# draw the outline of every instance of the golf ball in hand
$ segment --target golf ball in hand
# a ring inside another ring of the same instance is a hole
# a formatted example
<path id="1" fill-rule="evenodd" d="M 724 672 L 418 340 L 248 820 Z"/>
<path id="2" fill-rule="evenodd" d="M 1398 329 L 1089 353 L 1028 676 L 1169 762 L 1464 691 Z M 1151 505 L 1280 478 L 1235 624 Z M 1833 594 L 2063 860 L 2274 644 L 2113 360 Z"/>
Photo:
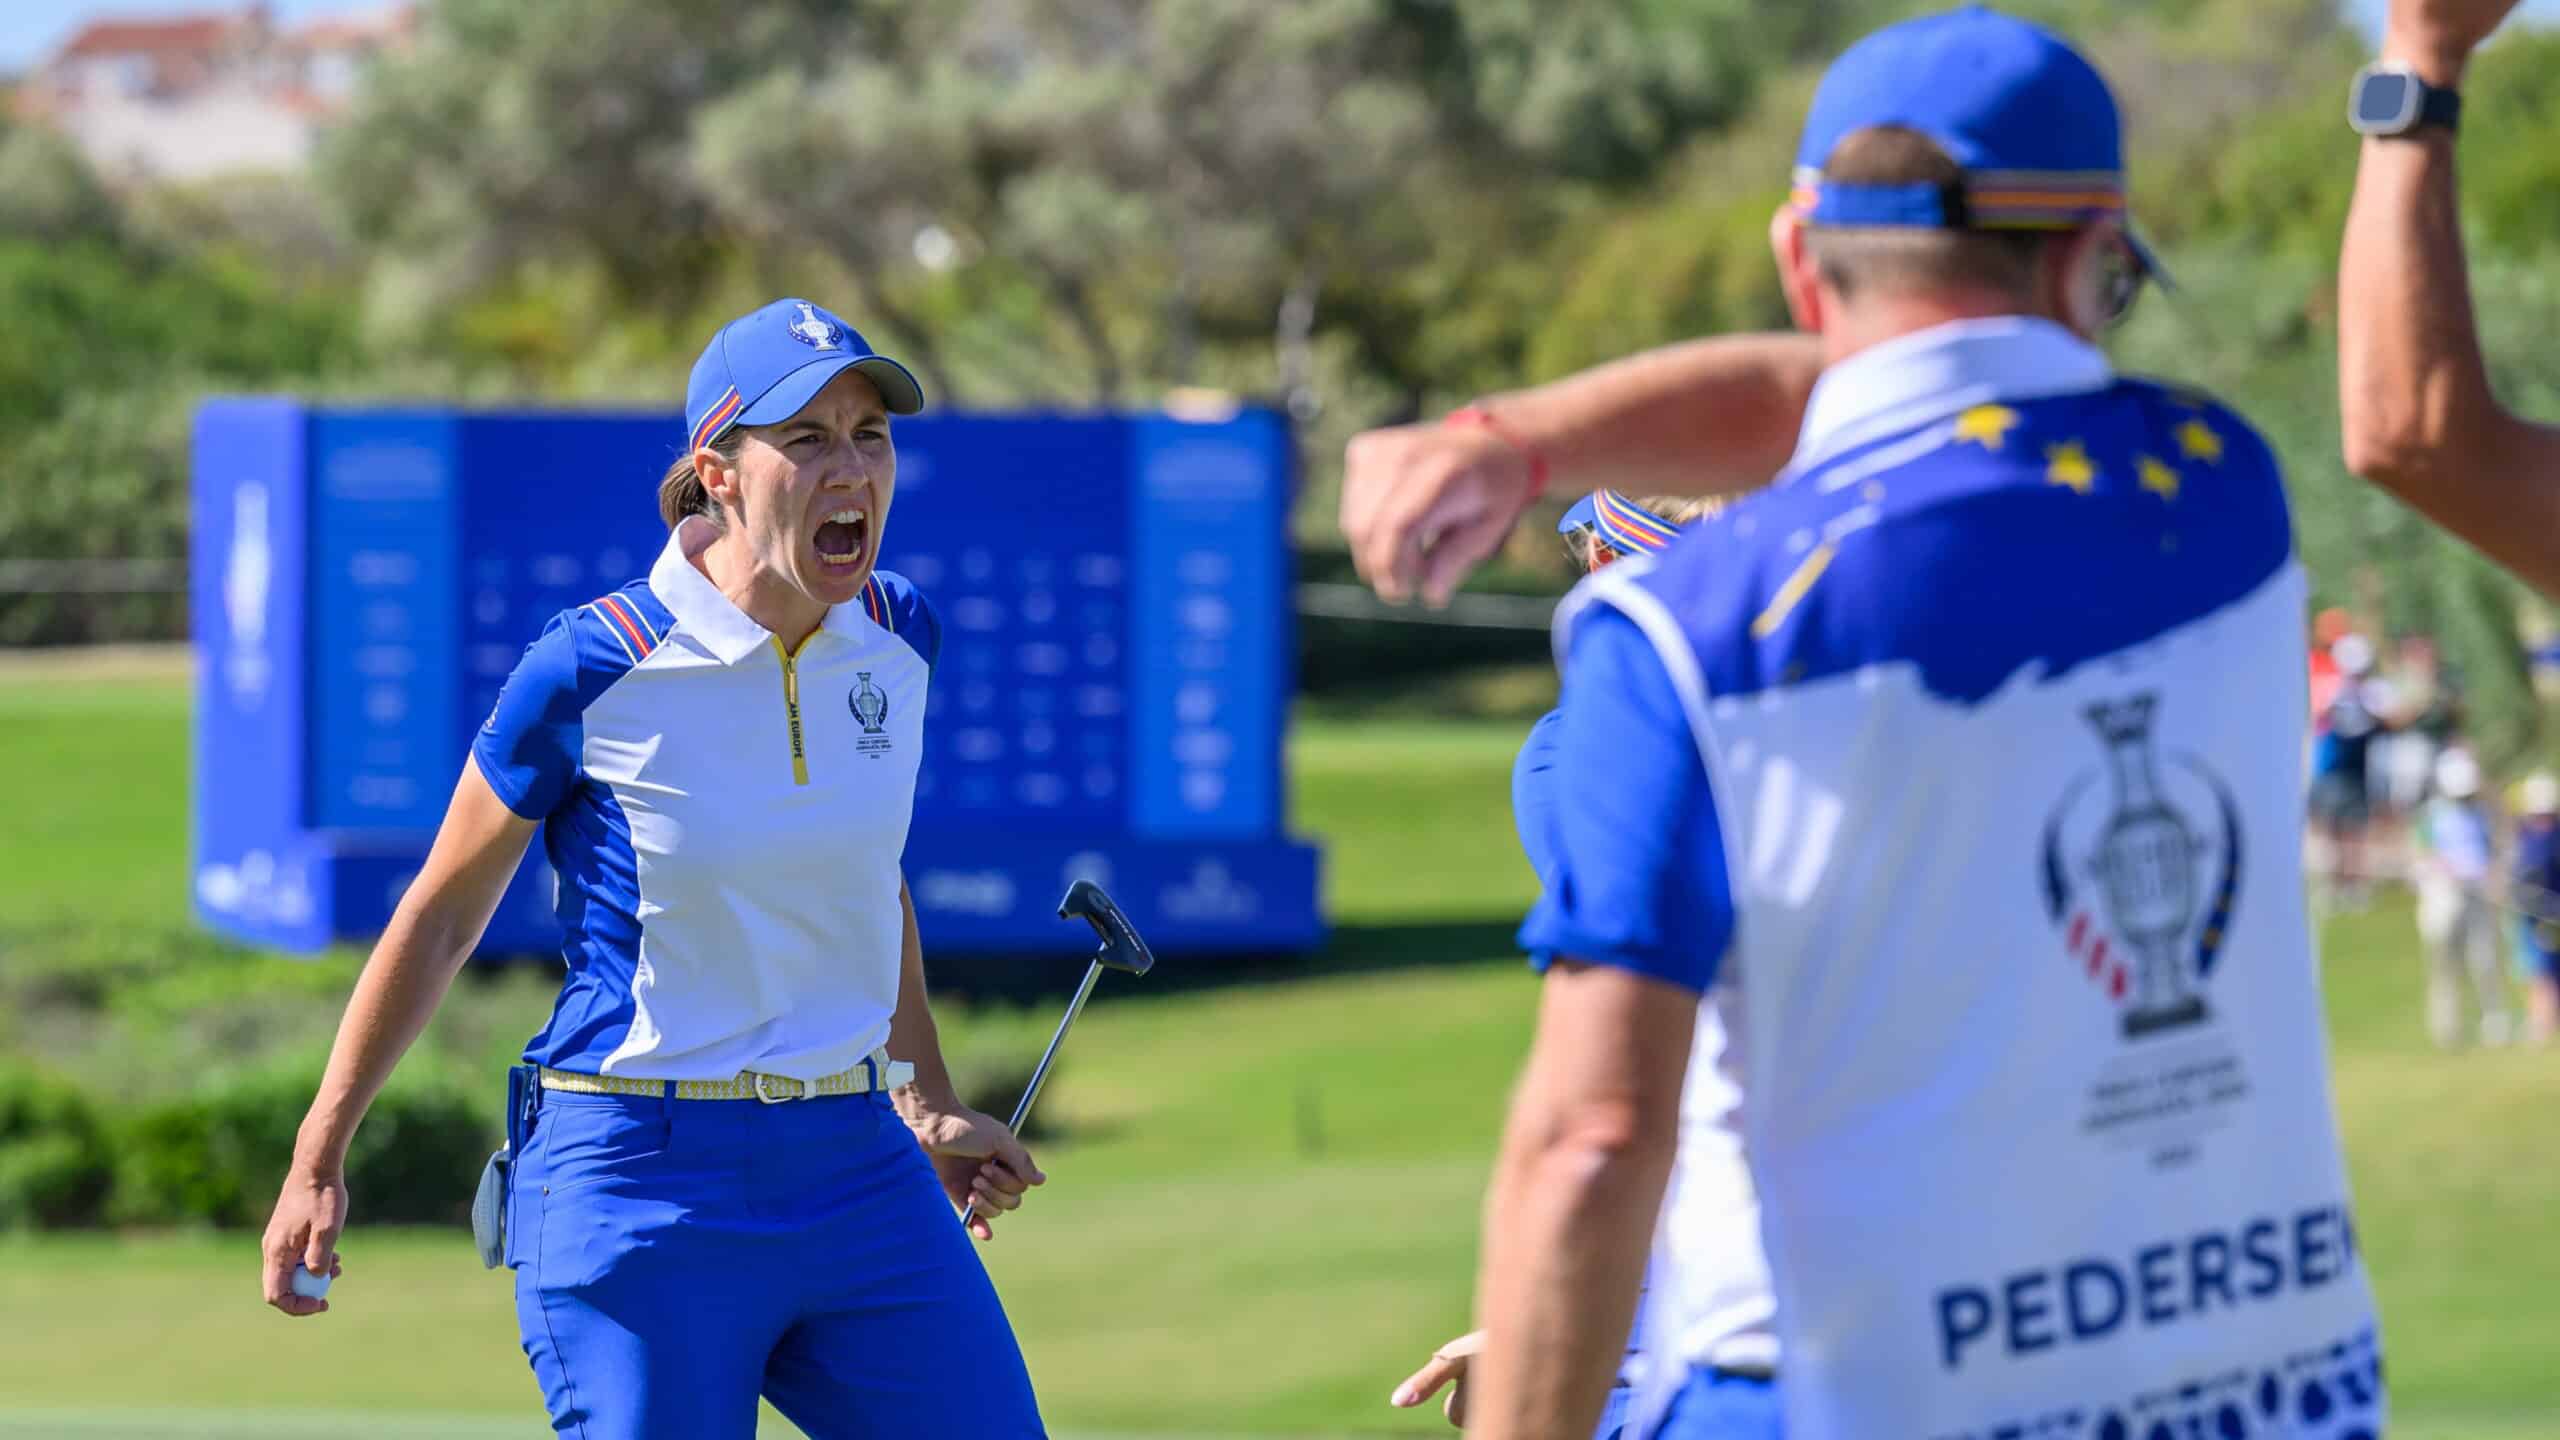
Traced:
<path id="1" fill-rule="evenodd" d="M 331 1277 L 326 1274 L 317 1274 L 297 1264 L 292 1270 L 290 1280 L 291 1292 L 298 1296 L 315 1299 L 325 1297 L 331 1285 Z"/>

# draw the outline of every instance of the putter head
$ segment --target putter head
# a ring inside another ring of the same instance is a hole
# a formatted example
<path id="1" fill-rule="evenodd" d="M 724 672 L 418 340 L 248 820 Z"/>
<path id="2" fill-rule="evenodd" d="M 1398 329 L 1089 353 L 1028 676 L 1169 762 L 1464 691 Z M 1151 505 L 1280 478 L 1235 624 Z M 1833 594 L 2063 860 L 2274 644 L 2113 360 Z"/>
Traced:
<path id="1" fill-rule="evenodd" d="M 1117 905 L 1102 888 L 1086 878 L 1074 881 L 1057 910 L 1061 918 L 1083 918 L 1095 931 L 1102 942 L 1092 959 L 1098 965 L 1136 975 L 1147 975 L 1154 962 L 1153 954 Z"/>

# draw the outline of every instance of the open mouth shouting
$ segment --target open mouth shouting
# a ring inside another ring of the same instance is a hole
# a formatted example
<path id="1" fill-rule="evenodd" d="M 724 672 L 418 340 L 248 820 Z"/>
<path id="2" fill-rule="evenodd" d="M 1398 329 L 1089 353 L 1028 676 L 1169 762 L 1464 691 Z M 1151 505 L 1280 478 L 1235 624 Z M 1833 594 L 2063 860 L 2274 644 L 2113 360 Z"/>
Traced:
<path id="1" fill-rule="evenodd" d="M 815 529 L 814 545 L 822 564 L 829 573 L 851 573 L 869 562 L 873 537 L 871 515 L 865 507 L 842 506 L 827 513 Z"/>

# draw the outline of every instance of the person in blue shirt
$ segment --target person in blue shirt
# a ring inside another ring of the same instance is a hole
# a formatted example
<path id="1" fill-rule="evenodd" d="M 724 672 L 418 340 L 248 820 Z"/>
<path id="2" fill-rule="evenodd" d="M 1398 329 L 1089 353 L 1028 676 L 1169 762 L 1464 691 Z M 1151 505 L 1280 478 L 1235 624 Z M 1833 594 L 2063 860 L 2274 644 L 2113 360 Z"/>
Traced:
<path id="1" fill-rule="evenodd" d="M 818 1440 L 961 1434 L 1017 1440 L 1044 1434 L 1023 1356 L 970 1240 L 1045 1178 L 1014 1135 L 959 1101 L 941 1057 L 900 859 L 909 827 L 939 621 L 914 585 L 876 566 L 896 489 L 891 419 L 922 407 L 915 379 L 824 308 L 787 298 L 723 326 L 693 367 L 682 452 L 660 485 L 669 542 L 646 576 L 554 618 L 528 649 L 474 743 L 434 846 L 360 976 L 264 1240 L 262 1285 L 269 1304 L 296 1317 L 328 1311 L 308 1278 L 332 1275 L 352 1203 L 343 1174 L 349 1138 L 468 956 L 535 834 L 555 871 L 567 976 L 552 1015 L 511 1078 L 506 1175 L 482 1254 L 514 1269 L 520 1335 L 557 1433 L 593 1440 L 752 1440 L 760 1395 Z"/>
<path id="2" fill-rule="evenodd" d="M 1722 508 L 1721 498 L 1662 496 L 1633 499 L 1603 488 L 1574 503 L 1556 525 L 1574 559 L 1586 575 L 1597 573 L 1621 558 L 1657 553 L 1688 523 Z M 1560 707 L 1544 713 L 1532 726 L 1515 761 L 1512 784 L 1515 830 L 1542 889 L 1549 882 L 1556 864 L 1554 817 L 1558 799 L 1551 780 L 1562 713 Z"/>
<path id="3" fill-rule="evenodd" d="M 1720 506 L 1718 501 L 1686 497 L 1632 499 L 1605 488 L 1584 497 L 1566 510 L 1556 526 L 1584 574 L 1596 573 L 1622 557 L 1659 552 L 1683 524 Z M 1560 710 L 1551 710 L 1534 722 L 1515 761 L 1512 784 L 1515 830 L 1532 871 L 1544 887 L 1558 864 L 1555 822 L 1558 798 L 1553 789 Z M 1431 1359 L 1394 1389 L 1390 1403 L 1399 1409 L 1422 1405 L 1447 1386 L 1443 1412 L 1453 1427 L 1466 1424 L 1469 1366 L 1482 1348 L 1484 1333 L 1477 1329 L 1435 1348 Z M 1596 1440 L 1616 1440 L 1622 1433 L 1646 1339 L 1641 1303 L 1635 1325 L 1627 1337 L 1625 1360 L 1594 1434 Z"/>
<path id="4" fill-rule="evenodd" d="M 2329 648 L 2341 678 L 2318 721 L 2312 755 L 2308 810 L 2324 841 L 2318 888 L 2323 901 L 2358 909 L 2366 903 L 2371 875 L 2370 830 L 2374 818 L 2373 775 L 2376 745 L 2395 731 L 2396 701 L 2388 685 L 2374 675 L 2375 659 L 2372 644 L 2361 635 L 2347 634 Z"/>
<path id="5" fill-rule="evenodd" d="M 2430 1035 L 2440 1048 L 2455 1048 L 2472 1032 L 2484 1046 L 2507 1044 L 2513 1030 L 2499 945 L 2497 908 L 2492 893 L 2495 849 L 2492 820 L 2481 797 L 2481 769 L 2468 749 L 2458 744 L 2439 754 L 2432 769 L 2433 793 L 2421 809 L 2416 826 L 2412 880 L 2416 898 L 2416 920 L 2427 962 L 2427 1021 Z"/>
<path id="6" fill-rule="evenodd" d="M 2519 956 L 2527 989 L 2527 1034 L 2534 1045 L 2547 1046 L 2560 1028 L 2560 777 L 2538 770 L 2521 784 L 2510 874 L 2512 899 L 2518 911 Z"/>

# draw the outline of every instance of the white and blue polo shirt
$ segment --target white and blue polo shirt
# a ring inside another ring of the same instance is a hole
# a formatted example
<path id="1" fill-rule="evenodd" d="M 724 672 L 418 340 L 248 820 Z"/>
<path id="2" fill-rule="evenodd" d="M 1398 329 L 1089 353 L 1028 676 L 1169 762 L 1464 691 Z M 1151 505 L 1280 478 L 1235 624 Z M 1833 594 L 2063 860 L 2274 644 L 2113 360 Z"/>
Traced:
<path id="1" fill-rule="evenodd" d="M 743 1069 L 808 1080 L 856 1066 L 884 1044 L 898 996 L 903 930 L 900 863 L 912 815 L 928 680 L 939 651 L 940 625 L 923 596 L 899 575 L 875 571 L 857 602 L 836 605 L 795 653 L 736 607 L 691 562 L 717 533 L 698 516 L 680 525 L 646 578 L 553 619 L 513 672 L 472 751 L 483 777 L 514 813 L 543 822 L 569 974 L 550 1021 L 525 1049 L 526 1060 L 570 1071 L 673 1080 L 732 1078 Z"/>
<path id="2" fill-rule="evenodd" d="M 1557 792 L 1557 759 L 1563 712 L 1551 709 L 1533 724 L 1515 760 L 1512 783 L 1515 828 L 1526 859 L 1543 888 L 1558 872 L 1557 816 L 1563 798 Z M 1621 1384 L 1633 1384 L 1643 1370 L 1646 1352 L 1655 1342 L 1649 1327 L 1649 1302 L 1655 1287 L 1655 1268 L 1649 1264 L 1629 1333 L 1619 1375 Z M 1587 517 L 1592 502 L 1588 499 L 1578 509 Z M 1630 554 L 1641 548 L 1629 543 Z M 1666 538 L 1674 527 L 1665 526 Z"/>
<path id="3" fill-rule="evenodd" d="M 1699 1366 L 1773 1357 L 1793 1439 L 2214 1436 L 2373 1440 L 2383 1429 L 2378 1341 L 2330 1098 L 2317 969 L 2301 883 L 2305 591 L 2275 457 L 2244 420 L 2200 396 L 2115 376 L 2097 351 L 2051 323 L 2015 317 L 1944 325 L 1865 351 L 1826 372 L 1810 404 L 1796 459 L 1772 488 L 1585 582 L 1559 616 L 1565 676 L 1555 764 L 1557 860 L 1521 938 L 1531 952 L 1626 968 L 1704 996 L 1659 1247 L 1671 1263 L 1655 1297 L 1660 1348 Z"/>

